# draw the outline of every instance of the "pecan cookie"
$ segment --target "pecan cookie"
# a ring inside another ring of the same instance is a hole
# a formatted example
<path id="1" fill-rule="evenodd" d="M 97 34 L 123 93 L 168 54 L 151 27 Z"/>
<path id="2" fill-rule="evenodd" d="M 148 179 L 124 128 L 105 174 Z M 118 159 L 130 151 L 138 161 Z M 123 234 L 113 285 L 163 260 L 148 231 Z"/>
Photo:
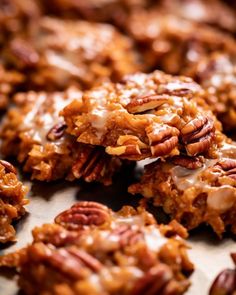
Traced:
<path id="1" fill-rule="evenodd" d="M 0 136 L 2 140 L 1 150 L 4 156 L 13 156 L 17 157 L 18 161 L 24 165 L 24 171 L 31 173 L 33 179 L 37 179 L 43 181 L 49 181 L 67 177 L 70 181 L 76 178 L 82 178 L 86 181 L 100 181 L 106 184 L 110 184 L 112 176 L 117 169 L 121 166 L 121 162 L 118 158 L 111 157 L 105 153 L 103 148 L 90 146 L 78 143 L 74 137 L 65 133 L 66 126 L 63 118 L 59 116 L 59 111 L 67 104 L 76 98 L 80 99 L 81 95 L 80 91 L 74 88 L 70 88 L 64 92 L 56 92 L 52 93 L 38 92 L 18 93 L 15 97 L 16 107 L 10 108 L 4 119 L 0 132 Z"/>
<path id="2" fill-rule="evenodd" d="M 129 192 L 133 194 L 139 193 L 149 200 L 152 200 L 153 204 L 157 206 L 161 206 L 167 214 L 176 219 L 189 229 L 193 229 L 203 223 L 209 224 L 220 237 L 228 226 L 233 233 L 236 233 L 236 225 L 235 221 L 236 207 L 236 144 L 226 140 L 219 149 L 216 159 L 208 159 L 201 156 L 197 157 L 191 157 L 184 155 L 169 158 L 165 163 L 158 160 L 146 166 L 144 174 L 140 182 L 129 187 Z"/>
<path id="3" fill-rule="evenodd" d="M 155 157 L 173 155 L 178 155 L 182 149 L 190 155 L 204 154 L 205 153 L 211 154 L 217 144 L 217 136 L 219 125 L 212 113 L 206 109 L 202 96 L 203 91 L 199 85 L 193 82 L 190 78 L 170 76 L 158 71 L 148 74 L 136 74 L 128 76 L 120 83 L 115 84 L 111 83 L 105 83 L 99 87 L 86 92 L 82 97 L 82 101 L 78 100 L 73 102 L 64 109 L 62 113 L 68 126 L 68 132 L 77 137 L 77 141 L 88 144 L 104 146 L 108 154 L 131 160 L 138 160 L 150 157 Z"/>
<path id="4" fill-rule="evenodd" d="M 213 111 L 219 118 L 223 122 L 225 129 L 236 128 L 235 114 L 236 88 L 235 75 L 236 59 L 236 41 L 232 36 L 207 26 L 179 18 L 173 15 L 153 11 L 134 14 L 131 18 L 129 28 L 130 33 L 137 42 L 144 57 L 144 64 L 151 68 L 159 68 L 167 73 L 185 75 L 191 77 L 203 87 L 207 91 L 206 101 L 211 107 Z"/>
<path id="5" fill-rule="evenodd" d="M 123 75 L 137 71 L 139 67 L 131 40 L 117 31 L 112 25 L 86 22 L 75 20 L 65 20 L 47 17 L 43 17 L 36 25 L 30 28 L 25 34 L 19 35 L 12 39 L 6 48 L 4 56 L 6 63 L 10 64 L 27 74 L 26 88 L 30 90 L 34 89 L 51 90 L 63 90 L 72 84 L 77 85 L 83 88 L 89 88 L 101 81 L 110 79 L 115 80 L 119 80 Z"/>
<path id="6" fill-rule="evenodd" d="M 14 166 L 8 162 L 0 159 L 0 189 L 1 193 L 0 200 L 0 244 L 3 243 L 15 241 L 15 232 L 14 228 L 12 224 L 13 220 L 18 220 L 23 214 L 24 216 L 25 210 L 24 206 L 29 202 L 25 197 L 28 190 L 18 179 L 16 174 L 16 170 Z"/>
<path id="7" fill-rule="evenodd" d="M 214 52 L 220 52 L 227 53 L 233 56 L 236 54 L 236 42 L 231 35 L 208 26 L 180 18 L 174 15 L 166 13 L 163 13 L 153 10 L 135 13 L 130 17 L 129 24 L 127 28 L 129 33 L 136 41 L 144 56 L 145 64 L 148 68 L 159 68 L 168 73 L 175 74 L 191 74 L 191 70 L 194 69 L 195 65 L 205 57 Z"/>
<path id="8" fill-rule="evenodd" d="M 0 257 L 0 266 L 18 267 L 19 271 L 19 285 L 26 294 L 40 294 L 122 294 L 140 295 L 145 293 L 147 295 L 156 294 L 183 294 L 188 288 L 189 284 L 188 277 L 193 271 L 193 265 L 189 260 L 186 251 L 187 247 L 183 240 L 176 235 L 179 233 L 186 234 L 185 230 L 176 222 L 166 226 L 158 226 L 151 214 L 140 208 L 124 207 L 117 213 L 113 212 L 105 206 L 94 202 L 80 202 L 55 217 L 55 224 L 47 224 L 33 230 L 33 243 L 25 248 L 15 253 Z"/>

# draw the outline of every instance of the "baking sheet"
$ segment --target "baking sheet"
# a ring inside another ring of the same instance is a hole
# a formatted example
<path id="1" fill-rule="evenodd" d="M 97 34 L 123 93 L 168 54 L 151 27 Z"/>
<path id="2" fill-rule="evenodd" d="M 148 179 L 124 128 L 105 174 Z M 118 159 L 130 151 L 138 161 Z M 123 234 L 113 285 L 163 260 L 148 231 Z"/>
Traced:
<path id="1" fill-rule="evenodd" d="M 138 198 L 127 193 L 127 188 L 130 183 L 135 181 L 137 174 L 134 176 L 130 169 L 125 169 L 123 172 L 117 175 L 112 186 L 106 187 L 100 184 L 88 184 L 80 182 L 69 183 L 67 182 L 57 182 L 48 184 L 37 182 L 28 182 L 23 180 L 30 188 L 29 197 L 31 203 L 27 206 L 28 214 L 21 220 L 16 223 L 17 234 L 17 243 L 6 245 L 0 247 L 0 255 L 11 252 L 22 247 L 31 241 L 31 230 L 37 225 L 52 222 L 55 216 L 63 210 L 68 208 L 78 200 L 100 201 L 114 210 L 118 210 L 124 205 L 130 204 L 134 206 L 138 204 Z M 201 228 L 193 231 L 190 235 L 188 242 L 192 248 L 189 253 L 191 258 L 195 265 L 195 271 L 191 278 L 192 285 L 186 295 L 207 295 L 211 282 L 214 278 L 223 268 L 234 266 L 229 257 L 229 253 L 236 250 L 234 239 L 230 236 L 226 237 L 220 242 L 210 229 L 206 227 Z M 16 282 L 16 278 L 12 272 L 4 270 L 1 274 L 0 279 L 0 295 L 14 295 L 19 294 Z M 159 221 L 164 221 L 165 215 L 154 208 L 154 213 L 157 217 Z"/>

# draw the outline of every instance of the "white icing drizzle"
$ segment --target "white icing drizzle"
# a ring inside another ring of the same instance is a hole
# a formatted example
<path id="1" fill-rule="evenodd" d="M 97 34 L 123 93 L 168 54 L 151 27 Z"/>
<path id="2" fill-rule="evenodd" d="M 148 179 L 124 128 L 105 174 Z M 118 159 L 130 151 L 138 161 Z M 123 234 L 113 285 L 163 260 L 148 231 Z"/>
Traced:
<path id="1" fill-rule="evenodd" d="M 58 47 L 65 52 L 66 51 L 70 52 L 73 56 L 75 63 L 81 59 L 76 56 L 78 54 L 82 55 L 84 59 L 90 60 L 94 60 L 99 53 L 106 50 L 107 46 L 111 46 L 110 45 L 114 38 L 115 34 L 113 27 L 107 24 L 89 24 L 86 22 L 81 21 L 77 22 L 71 21 L 60 21 L 57 19 L 49 17 L 44 17 L 41 22 L 41 26 L 37 36 L 36 43 L 43 51 L 51 49 L 56 52 Z"/>
<path id="2" fill-rule="evenodd" d="M 181 9 L 183 9 L 183 15 L 190 17 L 190 19 L 198 21 L 205 18 L 206 16 L 206 8 L 205 10 L 204 5 L 201 4 L 200 1 L 186 1 L 186 5 L 181 6 Z"/>
<path id="3" fill-rule="evenodd" d="M 79 77 L 81 77 L 85 74 L 84 69 L 83 67 L 79 67 L 74 65 L 69 59 L 65 59 L 65 57 L 54 52 L 48 50 L 46 53 L 46 57 L 48 64 L 49 64 L 58 68 L 71 74 L 72 75 Z"/>
<path id="4" fill-rule="evenodd" d="M 213 160 L 208 160 L 204 163 L 203 167 L 193 170 L 187 169 L 183 167 L 179 166 L 175 166 L 175 167 L 171 169 L 171 176 L 176 186 L 179 190 L 183 191 L 189 188 L 194 187 L 204 189 L 208 188 L 208 183 L 200 179 L 200 177 L 203 171 L 204 171 L 208 168 L 214 165 L 218 162 L 218 158 Z"/>
<path id="5" fill-rule="evenodd" d="M 129 216 L 125 217 L 121 216 L 117 216 L 114 223 L 113 222 L 112 227 L 117 227 L 117 225 L 125 224 L 130 225 L 134 225 L 138 227 L 140 226 L 140 227 L 144 225 L 144 221 L 142 217 L 138 216 Z"/>
<path id="6" fill-rule="evenodd" d="M 46 97 L 44 94 L 40 94 L 36 101 L 34 103 L 32 110 L 29 112 L 27 114 L 24 118 L 24 125 L 29 127 L 33 127 L 35 118 L 41 106 L 45 101 Z"/>
<path id="7" fill-rule="evenodd" d="M 108 118 L 110 114 L 110 112 L 105 108 L 96 108 L 98 109 L 93 109 L 93 111 L 91 113 L 91 119 L 90 121 L 92 126 L 96 129 L 96 133 L 99 138 L 101 138 L 106 130 L 106 123 Z"/>
<path id="8" fill-rule="evenodd" d="M 210 167 L 214 166 L 220 159 L 222 160 L 231 158 L 232 159 L 236 159 L 236 145 L 232 144 L 224 143 L 223 147 L 220 149 L 219 158 L 213 160 L 211 159 L 207 159 L 202 168 L 197 169 L 193 170 L 187 169 L 180 166 L 176 166 L 171 169 L 171 176 L 174 183 L 179 190 L 184 191 L 190 188 L 194 188 L 198 189 L 202 192 L 208 194 L 207 203 L 209 207 L 220 212 L 224 212 L 229 209 L 235 204 L 236 198 L 236 188 L 232 186 L 228 185 L 223 185 L 215 187 L 209 184 L 207 180 L 202 180 L 201 176 L 204 171 Z M 217 172 L 214 173 L 217 174 Z"/>
<path id="9" fill-rule="evenodd" d="M 146 242 L 148 247 L 151 251 L 158 252 L 162 246 L 168 242 L 168 239 L 160 233 L 159 229 L 154 226 L 149 226 L 145 228 L 144 236 L 145 242 Z"/>
<path id="10" fill-rule="evenodd" d="M 145 223 L 144 219 L 140 216 L 131 216 L 129 217 L 119 217 L 114 224 L 115 227 L 117 227 L 117 224 L 126 224 L 131 225 L 132 228 L 141 229 L 144 235 L 144 239 L 149 249 L 154 252 L 158 252 L 160 249 L 168 240 L 165 236 L 162 235 L 160 231 L 156 225 L 145 225 Z"/>
<path id="11" fill-rule="evenodd" d="M 40 94 L 37 98 L 32 105 L 32 109 L 25 115 L 24 120 L 20 129 L 24 132 L 28 132 L 34 141 L 42 144 L 46 144 L 47 142 L 46 136 L 49 131 L 54 125 L 60 123 L 58 122 L 63 122 L 63 119 L 59 116 L 59 112 L 68 104 L 74 99 L 74 95 L 73 97 L 68 90 L 68 95 L 65 99 L 60 93 L 51 95 L 54 97 L 48 97 L 48 95 L 44 93 Z M 47 111 L 47 107 L 45 103 L 46 103 L 47 99 L 51 100 L 51 105 L 48 107 L 52 110 Z M 59 144 L 61 140 L 57 140 L 54 144 Z"/>
<path id="12" fill-rule="evenodd" d="M 219 158 L 227 158 L 236 159 L 236 143 L 234 142 L 232 143 L 224 143 L 222 147 L 220 149 Z"/>
<path id="13" fill-rule="evenodd" d="M 224 186 L 211 188 L 211 189 L 208 195 L 207 202 L 208 206 L 213 209 L 217 210 L 221 212 L 224 212 L 229 209 L 233 206 L 236 200 L 236 190 L 234 187 L 227 185 L 222 185 Z"/>

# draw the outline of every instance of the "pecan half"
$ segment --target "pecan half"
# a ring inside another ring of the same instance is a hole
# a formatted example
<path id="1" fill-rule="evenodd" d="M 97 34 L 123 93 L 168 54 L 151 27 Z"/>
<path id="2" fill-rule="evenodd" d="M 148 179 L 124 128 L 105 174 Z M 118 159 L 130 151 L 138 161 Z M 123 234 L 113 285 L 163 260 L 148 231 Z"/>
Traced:
<path id="1" fill-rule="evenodd" d="M 172 160 L 173 164 L 178 165 L 187 169 L 194 170 L 202 167 L 203 165 L 203 159 L 200 157 L 193 157 L 182 155 L 178 156 L 175 156 L 171 158 L 171 162 Z"/>
<path id="2" fill-rule="evenodd" d="M 111 238 L 115 236 L 116 237 L 118 237 L 120 246 L 123 247 L 132 245 L 136 243 L 143 238 L 143 234 L 137 229 L 132 229 L 130 226 L 126 225 L 121 225 L 121 226 L 114 230 L 110 235 Z"/>
<path id="3" fill-rule="evenodd" d="M 83 278 L 84 274 L 84 269 L 89 268 L 93 272 L 97 272 L 102 269 L 102 264 L 95 258 L 89 254 L 83 251 L 73 247 L 67 248 L 63 248 L 55 249 L 41 243 L 31 245 L 31 255 L 34 255 L 34 259 L 42 261 L 51 267 L 62 273 L 65 275 L 77 280 Z"/>
<path id="4" fill-rule="evenodd" d="M 2 160 L 0 160 L 0 164 L 3 166 L 4 166 L 6 172 L 8 173 L 12 173 L 16 174 L 17 172 L 16 173 L 16 168 L 10 163 L 6 161 Z"/>
<path id="5" fill-rule="evenodd" d="M 36 65 L 39 61 L 40 58 L 38 54 L 35 50 L 31 45 L 31 44 L 22 39 L 15 39 L 11 42 L 10 47 L 10 49 L 14 57 L 18 59 L 17 60 L 25 66 L 31 67 Z"/>
<path id="6" fill-rule="evenodd" d="M 210 290 L 209 295 L 232 295 L 235 293 L 236 289 L 236 272 L 235 270 L 227 269 L 225 270 L 224 270 L 217 276 L 212 285 Z"/>
<path id="7" fill-rule="evenodd" d="M 51 141 L 54 141 L 60 139 L 63 135 L 67 126 L 66 125 L 65 123 L 59 123 L 57 124 L 50 129 L 46 136 L 47 139 Z"/>
<path id="8" fill-rule="evenodd" d="M 160 263 L 158 266 L 152 268 L 141 278 L 136 282 L 134 287 L 132 291 L 131 290 L 131 295 L 144 295 L 142 294 L 148 295 L 163 294 L 164 290 L 173 277 L 173 275 L 169 267 L 166 265 Z M 166 292 L 164 294 L 168 295 Z"/>
<path id="9" fill-rule="evenodd" d="M 236 180 L 236 160 L 232 159 L 225 159 L 220 161 L 216 164 L 216 168 L 217 166 L 221 166 L 219 167 L 224 170 L 225 174 L 226 175 Z"/>
<path id="10" fill-rule="evenodd" d="M 204 116 L 200 116 L 196 118 L 187 123 L 181 130 L 181 135 L 183 143 L 186 144 L 186 149 L 188 153 L 188 155 L 193 156 L 199 154 L 208 150 L 213 140 L 214 135 L 215 131 L 214 125 L 212 120 Z"/>
<path id="11" fill-rule="evenodd" d="M 146 132 L 151 146 L 151 150 L 152 156 L 158 157 L 159 156 L 167 155 L 168 154 L 178 145 L 178 141 L 179 131 L 177 128 L 168 126 L 169 125 L 161 125 L 156 123 L 146 128 Z"/>
<path id="12" fill-rule="evenodd" d="M 95 226 L 101 225 L 108 221 L 110 218 L 110 210 L 105 206 L 101 204 L 94 202 L 92 202 L 82 201 L 74 205 L 69 209 L 59 214 L 55 219 L 55 223 L 59 224 L 68 229 L 77 229 L 82 227 L 80 226 L 91 225 L 97 225 Z"/>
<path id="13" fill-rule="evenodd" d="M 152 94 L 151 95 L 141 96 L 142 97 L 137 97 L 131 100 L 131 101 L 126 107 L 129 113 L 140 113 L 157 108 L 165 103 L 167 103 L 169 99 L 169 96 L 168 96 Z"/>
<path id="14" fill-rule="evenodd" d="M 75 178 L 79 179 L 79 178 L 83 177 L 85 181 L 90 182 L 95 181 L 99 179 L 103 173 L 102 172 L 105 168 L 108 160 L 107 156 L 102 150 L 98 148 L 94 148 L 86 147 L 80 151 L 78 160 L 76 161 L 72 167 L 72 174 L 73 174 Z"/>
<path id="15" fill-rule="evenodd" d="M 94 257 L 87 253 L 82 250 L 81 250 L 74 248 L 70 248 L 72 249 L 67 249 L 67 251 L 79 260 L 87 267 L 89 267 L 92 271 L 97 272 L 99 272 L 103 266 L 100 262 L 99 260 L 98 260 Z"/>

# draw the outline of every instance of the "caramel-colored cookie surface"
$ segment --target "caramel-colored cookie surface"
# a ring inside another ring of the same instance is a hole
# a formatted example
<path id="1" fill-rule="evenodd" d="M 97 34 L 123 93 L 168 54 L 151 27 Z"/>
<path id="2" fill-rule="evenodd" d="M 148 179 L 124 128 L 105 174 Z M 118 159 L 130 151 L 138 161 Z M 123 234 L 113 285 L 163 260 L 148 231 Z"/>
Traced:
<path id="1" fill-rule="evenodd" d="M 166 162 L 156 161 L 146 166 L 144 174 L 140 182 L 131 186 L 128 190 L 134 194 L 139 193 L 149 200 L 153 202 L 154 205 L 163 207 L 164 211 L 183 224 L 189 229 L 193 229 L 203 223 L 209 224 L 220 237 L 228 227 L 234 234 L 236 231 L 235 217 L 236 211 L 236 147 L 235 143 L 225 141 L 219 149 L 216 159 L 209 159 L 202 157 L 190 157 L 182 155 L 168 159 Z"/>
<path id="2" fill-rule="evenodd" d="M 75 99 L 81 97 L 81 92 L 74 88 L 69 88 L 67 91 L 50 93 L 42 92 L 38 92 L 18 93 L 15 97 L 16 107 L 11 108 L 8 112 L 1 128 L 1 134 L 2 142 L 1 151 L 6 156 L 16 156 L 19 162 L 23 164 L 23 169 L 31 174 L 32 179 L 37 179 L 43 181 L 50 181 L 63 178 L 67 178 L 71 180 L 78 178 L 82 178 L 89 182 L 94 181 L 99 181 L 110 185 L 113 173 L 121 166 L 121 161 L 106 154 L 103 148 L 86 145 L 77 143 L 75 138 L 65 132 L 66 126 L 63 118 L 59 116 L 59 112 L 67 104 Z"/>
<path id="3" fill-rule="evenodd" d="M 159 68 L 167 73 L 184 75 L 192 78 L 200 84 L 207 92 L 206 101 L 218 117 L 222 122 L 226 130 L 232 130 L 236 127 L 235 112 L 236 91 L 235 74 L 236 42 L 232 35 L 219 30 L 194 21 L 187 20 L 177 16 L 178 14 L 161 13 L 153 10 L 149 12 L 145 11 L 138 13 L 134 13 L 130 19 L 129 30 L 131 35 L 135 39 L 144 59 L 144 65 L 148 67 L 148 71 L 152 68 Z M 193 5 L 191 0 L 189 6 Z"/>
<path id="4" fill-rule="evenodd" d="M 26 186 L 24 186 L 22 182 L 19 181 L 16 174 L 16 170 L 14 166 L 8 162 L 0 159 L 0 189 L 1 193 L 0 198 L 0 243 L 12 242 L 16 240 L 15 235 L 15 230 L 12 224 L 13 220 L 17 220 L 24 215 L 25 211 L 24 205 L 25 205 L 29 202 L 25 197 L 28 190 Z"/>
<path id="5" fill-rule="evenodd" d="M 193 270 L 193 266 L 187 255 L 186 245 L 182 239 L 177 236 L 177 232 L 186 234 L 175 221 L 168 226 L 158 226 L 153 217 L 143 209 L 136 210 L 131 207 L 123 207 L 117 214 L 101 204 L 92 202 L 80 202 L 55 217 L 55 224 L 46 224 L 33 230 L 33 243 L 18 252 L 1 257 L 0 262 L 1 266 L 17 267 L 19 271 L 19 285 L 26 294 L 117 294 L 153 294 L 153 290 L 158 294 L 183 294 L 189 286 L 188 276 Z"/>
<path id="6" fill-rule="evenodd" d="M 34 89 L 51 90 L 63 90 L 71 85 L 76 85 L 83 88 L 88 88 L 102 81 L 111 79 L 115 81 L 120 79 L 123 75 L 135 72 L 139 69 L 138 60 L 130 38 L 120 33 L 116 28 L 109 24 L 93 23 L 77 20 L 65 20 L 57 18 L 47 17 L 42 17 L 35 26 L 31 27 L 20 35 L 16 35 L 8 44 L 4 52 L 4 56 L 6 63 L 12 65 L 27 74 L 27 79 L 25 87 L 30 90 Z"/>
<path id="7" fill-rule="evenodd" d="M 106 83 L 97 88 L 91 90 L 84 93 L 81 100 L 76 100 L 66 107 L 62 113 L 68 126 L 68 132 L 77 137 L 76 141 L 94 145 L 104 146 L 108 154 L 113 155 L 132 160 L 138 160 L 150 157 L 155 157 L 173 155 L 178 155 L 182 149 L 190 155 L 209 153 L 213 152 L 217 144 L 216 139 L 216 134 L 220 128 L 219 124 L 213 115 L 208 109 L 204 103 L 201 87 L 190 79 L 185 77 L 176 77 L 164 74 L 163 72 L 156 71 L 150 74 L 145 74 L 139 73 L 125 77 L 120 84 Z"/>

